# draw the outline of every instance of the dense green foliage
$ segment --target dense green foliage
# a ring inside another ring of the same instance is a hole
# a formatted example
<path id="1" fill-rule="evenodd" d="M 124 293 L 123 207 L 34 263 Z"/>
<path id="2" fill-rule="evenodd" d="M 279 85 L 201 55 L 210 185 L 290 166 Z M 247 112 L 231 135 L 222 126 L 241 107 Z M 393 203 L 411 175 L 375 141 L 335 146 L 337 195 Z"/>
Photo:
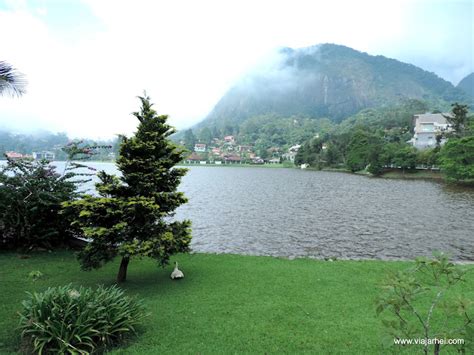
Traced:
<path id="1" fill-rule="evenodd" d="M 447 121 L 452 127 L 454 131 L 446 135 L 450 137 L 462 137 L 466 135 L 471 133 L 468 126 L 469 122 L 468 114 L 469 110 L 467 105 L 463 105 L 456 102 L 456 103 L 452 104 L 452 111 L 450 115 L 446 115 L 445 117 Z"/>
<path id="2" fill-rule="evenodd" d="M 295 116 L 287 118 L 280 117 L 275 115 L 263 115 L 251 118 L 244 122 L 239 128 L 237 138 L 242 144 L 253 145 L 258 155 L 265 158 L 267 154 L 267 149 L 274 147 L 282 148 L 282 150 L 286 150 L 290 146 L 298 144 L 309 139 L 319 132 L 329 131 L 333 124 L 327 119 L 315 120 L 304 117 L 299 117 Z"/>
<path id="3" fill-rule="evenodd" d="M 404 170 L 412 169 L 418 164 L 430 166 L 435 165 L 437 150 L 430 150 L 418 153 L 407 141 L 412 137 L 413 117 L 415 113 L 424 112 L 427 108 L 426 103 L 416 100 L 408 100 L 400 105 L 364 110 L 336 125 L 327 133 L 315 137 L 306 142 L 299 151 L 295 160 L 296 164 L 308 163 L 313 168 L 338 167 L 346 168 L 354 172 L 365 169 L 374 175 L 381 174 L 384 166 L 393 166 Z"/>
<path id="4" fill-rule="evenodd" d="M 449 179 L 455 181 L 474 182 L 474 135 L 457 139 L 451 138 L 443 147 L 441 153 L 441 161 L 443 169 Z"/>
<path id="5" fill-rule="evenodd" d="M 20 313 L 20 327 L 24 343 L 24 348 L 39 354 L 89 354 L 93 352 L 99 352 L 118 344 L 128 335 L 136 332 L 136 326 L 141 322 L 145 315 L 142 304 L 132 298 L 125 296 L 123 291 L 116 286 L 106 287 L 100 286 L 96 289 L 81 287 L 76 289 L 70 284 L 62 287 L 51 287 L 41 293 L 28 293 L 28 297 L 22 304 L 22 309 Z"/>
<path id="6" fill-rule="evenodd" d="M 378 136 L 368 133 L 364 131 L 357 131 L 352 135 L 348 146 L 347 163 L 347 167 L 353 172 L 365 169 L 367 165 L 371 164 L 371 166 L 375 163 L 374 159 L 380 150 L 381 146 L 381 140 Z"/>
<path id="7" fill-rule="evenodd" d="M 96 186 L 99 196 L 87 196 L 82 199 L 65 204 L 67 212 L 72 210 L 75 217 L 74 225 L 81 229 L 84 237 L 91 240 L 80 253 L 79 258 L 83 269 L 98 268 L 118 255 L 122 257 L 122 261 L 117 278 L 118 282 L 125 281 L 128 264 L 132 257 L 146 256 L 155 259 L 162 265 L 167 264 L 170 256 L 178 252 L 188 252 L 191 239 L 190 230 L 190 221 L 169 221 L 168 217 L 173 216 L 176 208 L 187 201 L 183 193 L 176 191 L 181 179 L 188 170 L 174 167 L 183 159 L 183 151 L 167 138 L 176 131 L 166 123 L 167 115 L 157 115 L 150 102 L 149 97 L 140 97 L 141 103 L 140 111 L 133 113 L 139 121 L 138 130 L 132 138 L 122 137 L 122 141 L 117 166 L 122 174 L 120 178 L 103 172 L 98 173 L 100 181 Z"/>
<path id="8" fill-rule="evenodd" d="M 59 245 L 69 237 L 69 220 L 66 215 L 60 216 L 61 204 L 65 201 L 71 201 L 75 195 L 76 184 L 69 179 L 73 176 L 69 173 L 60 176 L 47 161 L 34 161 L 26 159 L 16 160 L 9 159 L 6 165 L 0 171 L 0 231 L 2 248 L 20 248 L 29 249 L 37 247 L 50 248 Z"/>
<path id="9" fill-rule="evenodd" d="M 451 181 L 469 183 L 474 183 L 474 116 L 469 116 L 467 106 L 456 103 L 452 105 L 452 112 L 450 116 L 446 116 L 447 120 L 451 123 L 455 130 L 455 132 L 447 133 L 448 141 L 442 148 L 440 154 L 440 159 L 441 165 L 446 174 L 447 178 Z"/>
<path id="10" fill-rule="evenodd" d="M 146 258 L 137 260 L 129 270 L 130 282 L 123 284 L 126 294 L 143 300 L 150 315 L 146 318 L 144 330 L 137 339 L 123 347 L 111 350 L 111 354 L 257 354 L 274 353 L 297 354 L 388 354 L 381 344 L 384 329 L 373 307 L 380 293 L 380 285 L 388 273 L 402 271 L 414 265 L 411 261 L 327 261 L 308 259 L 289 260 L 282 258 L 230 255 L 192 254 L 175 256 L 186 276 L 181 282 L 170 281 L 169 276 L 173 268 L 155 269 L 153 260 Z M 110 284 L 120 263 L 118 259 L 103 268 L 89 272 L 80 272 L 72 252 L 57 251 L 50 253 L 33 253 L 29 259 L 19 259 L 17 253 L 0 253 L 2 289 L 0 293 L 0 354 L 14 353 L 19 347 L 18 317 L 17 312 L 21 310 L 20 300 L 25 299 L 25 291 L 42 292 L 52 286 L 59 286 L 72 282 L 76 289 L 81 285 L 94 288 L 99 284 Z M 474 265 L 462 265 L 467 271 L 465 282 L 457 284 L 451 289 L 448 298 L 461 294 L 470 299 L 474 298 Z M 44 276 L 35 282 L 27 276 L 33 270 L 40 270 Z M 429 304 L 422 301 L 423 308 Z"/>
<path id="11" fill-rule="evenodd" d="M 311 167 L 319 169 L 329 167 L 346 168 L 354 172 L 365 169 L 373 175 L 379 175 L 383 173 L 385 168 L 395 168 L 412 171 L 418 166 L 429 168 L 435 166 L 441 166 L 448 179 L 452 181 L 473 183 L 474 179 L 474 117 L 470 117 L 467 105 L 453 104 L 451 114 L 445 116 L 455 131 L 441 133 L 449 141 L 442 146 L 439 145 L 431 149 L 417 150 L 407 142 L 412 136 L 412 125 L 411 120 L 414 114 L 426 108 L 422 102 L 410 100 L 401 106 L 365 110 L 335 126 L 328 133 L 315 136 L 303 145 L 294 159 L 296 164 L 308 163 Z"/>
<path id="12" fill-rule="evenodd" d="M 452 350 L 456 349 L 460 353 L 472 353 L 474 349 L 474 302 L 459 295 L 456 300 L 446 298 L 448 291 L 458 283 L 465 281 L 465 272 L 460 267 L 455 265 L 443 254 L 438 254 L 432 259 L 421 258 L 416 261 L 415 266 L 405 271 L 394 273 L 383 284 L 384 291 L 377 303 L 377 313 L 385 315 L 383 322 L 389 334 L 388 342 L 394 347 L 393 339 L 424 339 L 426 343 L 420 346 L 425 354 L 431 353 L 438 354 L 442 348 Z M 431 339 L 463 339 L 465 343 L 453 345 L 430 344 Z"/>

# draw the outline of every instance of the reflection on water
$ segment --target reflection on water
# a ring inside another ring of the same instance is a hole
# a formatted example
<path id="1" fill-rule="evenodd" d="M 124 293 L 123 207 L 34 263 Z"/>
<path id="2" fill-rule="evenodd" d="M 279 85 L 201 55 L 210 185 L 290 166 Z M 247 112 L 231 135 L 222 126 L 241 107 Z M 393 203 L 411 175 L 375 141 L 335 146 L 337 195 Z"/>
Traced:
<path id="1" fill-rule="evenodd" d="M 307 171 L 294 169 L 241 168 L 223 167 L 192 167 L 184 178 L 180 187 L 189 199 L 189 203 L 179 208 L 175 217 L 191 219 L 193 224 L 193 250 L 200 252 L 231 253 L 293 257 L 316 257 L 404 259 L 424 255 L 429 257 L 434 250 L 448 251 L 456 260 L 474 260 L 474 189 L 452 186 L 429 181 L 405 180 L 386 180 L 341 173 Z M 94 168 L 116 174 L 115 165 L 108 163 L 93 163 Z M 91 182 L 88 187 L 94 188 Z"/>

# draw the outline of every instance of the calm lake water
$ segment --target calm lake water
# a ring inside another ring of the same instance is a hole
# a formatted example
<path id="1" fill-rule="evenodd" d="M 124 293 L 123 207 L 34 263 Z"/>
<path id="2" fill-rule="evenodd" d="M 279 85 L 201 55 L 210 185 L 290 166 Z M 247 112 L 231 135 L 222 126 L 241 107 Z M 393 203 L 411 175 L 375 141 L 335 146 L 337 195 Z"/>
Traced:
<path id="1" fill-rule="evenodd" d="M 192 219 L 193 240 L 192 249 L 198 252 L 229 253 L 291 257 L 370 259 L 405 259 L 423 255 L 430 256 L 436 250 L 448 252 L 457 260 L 474 260 L 474 189 L 455 187 L 432 181 L 379 179 L 342 173 L 284 169 L 216 167 L 198 167 L 191 167 L 179 188 L 189 197 L 189 203 L 177 209 L 176 219 Z M 114 165 L 109 163 L 93 163 L 94 167 L 116 173 Z"/>

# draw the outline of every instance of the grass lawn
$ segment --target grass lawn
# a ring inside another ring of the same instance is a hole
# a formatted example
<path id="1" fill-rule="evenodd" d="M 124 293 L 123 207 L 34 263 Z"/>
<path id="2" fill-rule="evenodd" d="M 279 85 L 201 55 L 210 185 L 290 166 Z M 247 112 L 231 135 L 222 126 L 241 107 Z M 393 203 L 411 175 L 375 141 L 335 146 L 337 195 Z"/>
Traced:
<path id="1" fill-rule="evenodd" d="M 408 262 L 357 261 L 339 261 L 331 262 L 303 259 L 290 260 L 277 258 L 228 255 L 193 254 L 175 256 L 185 274 L 185 279 L 172 282 L 169 278 L 172 266 L 160 270 L 152 260 L 132 260 L 129 267 L 128 280 L 123 286 L 128 295 L 136 295 L 143 300 L 150 313 L 142 333 L 123 348 L 114 350 L 114 354 L 152 354 L 163 353 L 174 354 L 191 353 L 195 354 L 254 353 L 324 353 L 377 354 L 384 353 L 381 346 L 382 328 L 374 310 L 374 301 L 379 293 L 378 286 L 389 270 L 404 269 L 412 264 Z M 0 354 L 15 352 L 19 340 L 17 312 L 26 291 L 42 291 L 48 287 L 70 283 L 75 285 L 94 286 L 99 284 L 112 285 L 119 263 L 115 262 L 99 270 L 90 272 L 81 271 L 71 252 L 33 253 L 29 259 L 20 259 L 16 253 L 0 253 Z M 474 298 L 474 272 L 468 272 L 466 283 L 459 286 L 467 297 Z M 27 274 L 35 270 L 41 271 L 45 276 L 35 282 Z M 474 265 L 466 266 L 474 271 Z"/>

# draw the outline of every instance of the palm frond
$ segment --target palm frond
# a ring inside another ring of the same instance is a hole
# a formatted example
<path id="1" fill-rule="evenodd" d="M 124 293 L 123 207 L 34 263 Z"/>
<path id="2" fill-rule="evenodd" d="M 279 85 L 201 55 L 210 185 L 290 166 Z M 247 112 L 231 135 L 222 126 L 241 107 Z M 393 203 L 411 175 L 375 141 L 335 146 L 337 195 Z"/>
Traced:
<path id="1" fill-rule="evenodd" d="M 24 75 L 16 70 L 16 69 L 9 64 L 3 61 L 0 61 L 0 95 L 7 94 L 14 96 L 20 96 L 26 92 L 26 86 L 27 82 Z"/>

